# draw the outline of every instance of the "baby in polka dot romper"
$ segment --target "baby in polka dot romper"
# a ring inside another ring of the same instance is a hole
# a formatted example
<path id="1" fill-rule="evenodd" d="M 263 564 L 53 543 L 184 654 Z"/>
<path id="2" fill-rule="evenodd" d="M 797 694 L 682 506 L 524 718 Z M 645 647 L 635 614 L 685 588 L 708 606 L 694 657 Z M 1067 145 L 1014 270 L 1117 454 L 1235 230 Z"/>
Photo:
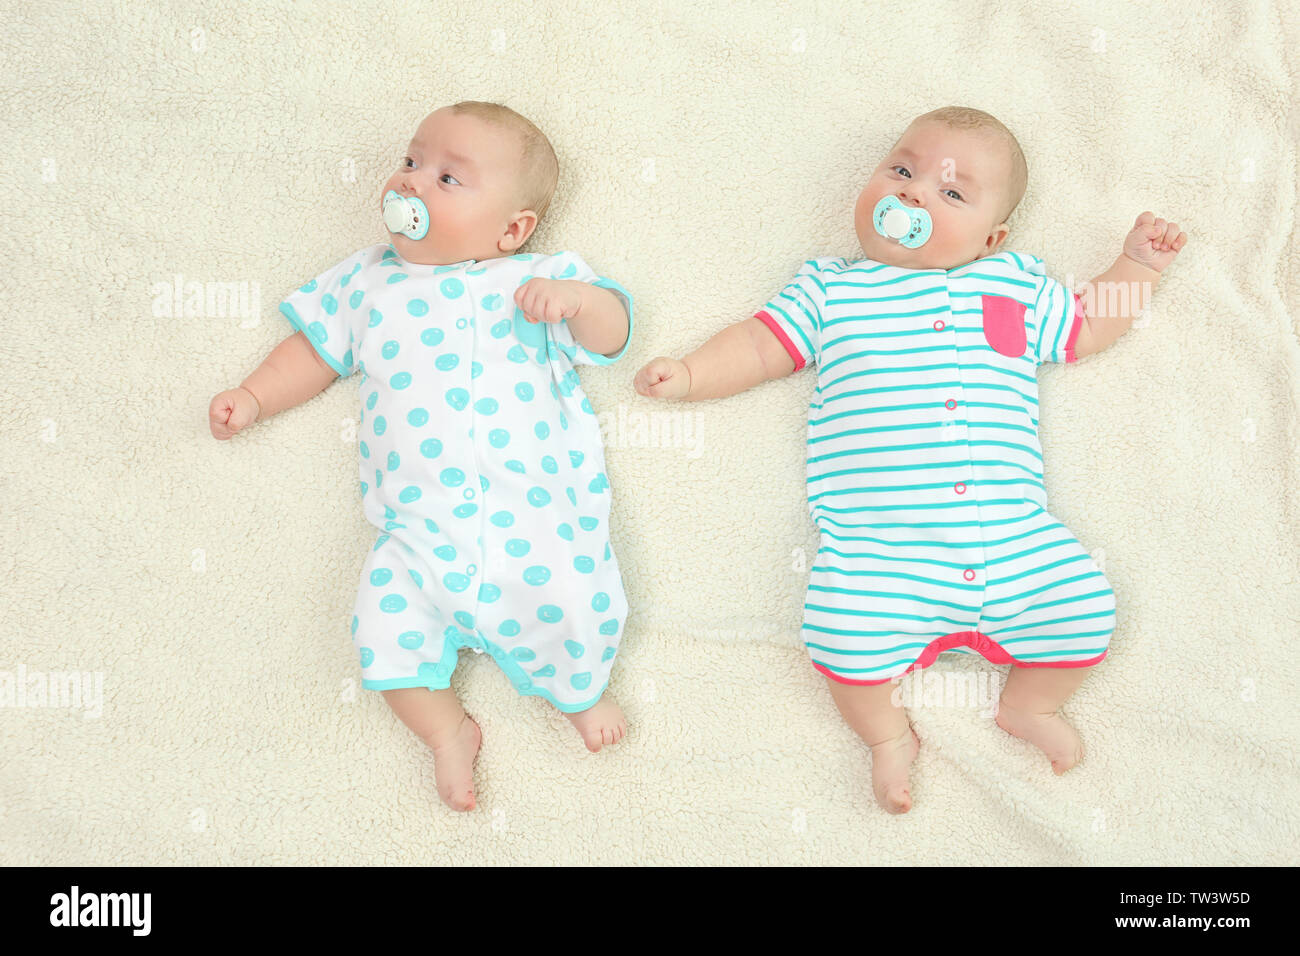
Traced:
<path id="1" fill-rule="evenodd" d="M 545 136 L 528 120 L 498 103 L 462 102 L 427 115 L 381 194 L 382 219 L 392 238 L 353 254 L 293 292 L 279 308 L 296 329 L 239 388 L 216 395 L 210 406 L 211 431 L 219 440 L 316 394 L 336 378 L 360 371 L 362 406 L 359 448 L 363 513 L 380 531 L 363 567 L 351 625 L 365 688 L 380 691 L 401 720 L 433 750 L 439 797 L 457 811 L 475 807 L 472 767 L 482 736 L 449 685 L 461 648 L 490 655 L 521 694 L 541 696 L 566 715 L 593 753 L 625 736 L 625 717 L 606 689 L 628 608 L 609 534 L 610 492 L 597 419 L 572 366 L 610 363 L 626 352 L 633 326 L 631 296 L 616 282 L 596 275 L 578 255 L 519 253 L 548 207 L 559 174 L 555 154 Z"/>
<path id="2" fill-rule="evenodd" d="M 752 317 L 723 330 L 683 360 L 655 357 L 633 379 L 637 392 L 656 398 L 701 400 L 728 396 L 812 364 L 819 370 L 807 428 L 807 496 L 821 542 L 808 582 L 801 636 L 846 722 L 871 747 L 874 796 L 884 809 L 899 814 L 911 807 L 909 774 L 920 743 L 895 695 L 897 680 L 951 650 L 1012 666 L 996 711 L 997 726 L 1044 751 L 1058 775 L 1082 758 L 1080 737 L 1058 710 L 1106 653 L 1115 622 L 1115 598 L 1103 574 L 1076 538 L 1048 512 L 1038 438 L 1037 365 L 1073 361 L 1106 348 L 1126 331 L 1150 290 L 1187 242 L 1177 226 L 1146 212 L 1138 216 L 1113 263 L 1080 298 L 1044 272 L 1040 258 L 1001 249 L 1027 181 L 1026 163 L 1014 136 L 995 118 L 979 110 L 948 106 L 916 118 L 881 161 L 856 200 L 855 230 L 866 259 L 808 259 L 793 280 Z"/>

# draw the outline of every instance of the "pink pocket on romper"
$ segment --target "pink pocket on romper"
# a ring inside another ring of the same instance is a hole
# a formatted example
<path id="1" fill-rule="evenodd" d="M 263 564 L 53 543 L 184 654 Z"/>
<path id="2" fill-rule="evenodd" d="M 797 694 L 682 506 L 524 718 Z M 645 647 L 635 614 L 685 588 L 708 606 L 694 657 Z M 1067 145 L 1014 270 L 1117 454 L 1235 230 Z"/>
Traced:
<path id="1" fill-rule="evenodd" d="M 982 295 L 983 327 L 984 337 L 990 346 L 999 353 L 1011 357 L 1021 357 L 1026 351 L 1027 339 L 1024 318 L 1027 307 L 1013 299 L 1000 296 Z"/>

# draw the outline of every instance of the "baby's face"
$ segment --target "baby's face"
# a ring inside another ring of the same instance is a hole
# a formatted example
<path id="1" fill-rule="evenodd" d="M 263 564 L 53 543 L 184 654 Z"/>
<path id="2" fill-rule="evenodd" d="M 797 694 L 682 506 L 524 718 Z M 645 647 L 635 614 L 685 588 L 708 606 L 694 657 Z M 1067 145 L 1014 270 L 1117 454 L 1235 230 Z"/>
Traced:
<path id="1" fill-rule="evenodd" d="M 1009 231 L 1002 219 L 1011 172 L 1011 160 L 1007 147 L 989 134 L 974 130 L 956 130 L 936 121 L 916 121 L 905 133 L 876 169 L 858 198 L 855 209 L 855 228 L 866 258 L 900 267 L 920 269 L 952 269 L 997 251 Z M 914 250 L 876 232 L 872 218 L 878 202 L 886 196 L 894 196 L 907 208 L 923 207 L 930 215 L 933 230 L 925 243 Z"/>
<path id="2" fill-rule="evenodd" d="M 510 131 L 475 116 L 442 108 L 428 115 L 419 126 L 396 171 L 382 187 L 378 200 L 381 210 L 383 198 L 391 188 L 403 197 L 418 197 L 428 209 L 429 232 L 418 241 L 400 233 L 387 232 L 396 252 L 412 263 L 447 264 L 473 259 L 482 260 L 513 254 L 536 226 L 536 214 L 519 208 L 518 184 L 522 159 L 520 142 Z"/>

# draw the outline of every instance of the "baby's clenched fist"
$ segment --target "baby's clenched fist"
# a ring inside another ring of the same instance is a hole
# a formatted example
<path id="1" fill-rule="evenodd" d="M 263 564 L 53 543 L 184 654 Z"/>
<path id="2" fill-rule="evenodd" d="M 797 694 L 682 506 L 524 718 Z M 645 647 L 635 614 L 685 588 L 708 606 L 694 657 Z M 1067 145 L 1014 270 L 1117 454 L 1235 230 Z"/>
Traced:
<path id="1" fill-rule="evenodd" d="M 634 378 L 633 385 L 637 392 L 648 397 L 667 399 L 679 399 L 688 395 L 691 388 L 691 378 L 689 370 L 685 363 L 677 359 L 661 356 L 653 359 L 640 369 Z"/>
<path id="2" fill-rule="evenodd" d="M 572 280 L 561 280 L 541 278 L 533 278 L 516 289 L 514 300 L 528 322 L 535 323 L 539 321 L 555 323 L 578 314 L 582 304 L 580 284 Z"/>
<path id="3" fill-rule="evenodd" d="M 246 389 L 240 387 L 222 392 L 215 396 L 210 403 L 209 412 L 210 428 L 214 437 L 220 440 L 226 440 L 257 420 L 260 414 L 260 407 L 256 398 Z"/>
<path id="4" fill-rule="evenodd" d="M 1145 211 L 1137 217 L 1133 228 L 1125 239 L 1123 250 L 1124 255 L 1136 262 L 1158 272 L 1163 272 L 1186 244 L 1187 237 L 1176 224 L 1154 216 L 1150 211 Z"/>

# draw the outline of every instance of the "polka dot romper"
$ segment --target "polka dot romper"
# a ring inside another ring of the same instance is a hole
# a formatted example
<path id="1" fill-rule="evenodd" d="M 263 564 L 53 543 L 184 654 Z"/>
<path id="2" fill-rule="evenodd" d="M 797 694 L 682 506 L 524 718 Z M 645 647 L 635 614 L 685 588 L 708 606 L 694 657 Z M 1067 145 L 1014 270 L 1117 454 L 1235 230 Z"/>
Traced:
<path id="1" fill-rule="evenodd" d="M 594 354 L 575 341 L 566 323 L 529 323 L 513 303 L 516 288 L 533 277 L 579 280 L 610 289 L 622 298 L 632 327 L 632 298 L 617 282 L 597 276 L 576 253 L 531 254 L 437 266 L 407 262 L 386 242 L 356 252 L 289 295 L 279 309 L 344 378 L 360 369 L 361 426 L 358 444 L 363 513 L 380 531 L 363 566 L 351 626 L 366 689 L 447 688 L 461 646 L 490 654 L 521 694 L 540 695 L 566 713 L 587 709 L 598 700 L 607 684 L 628 608 L 609 534 L 610 493 L 597 420 L 573 365 L 608 364 L 623 356 Z"/>

